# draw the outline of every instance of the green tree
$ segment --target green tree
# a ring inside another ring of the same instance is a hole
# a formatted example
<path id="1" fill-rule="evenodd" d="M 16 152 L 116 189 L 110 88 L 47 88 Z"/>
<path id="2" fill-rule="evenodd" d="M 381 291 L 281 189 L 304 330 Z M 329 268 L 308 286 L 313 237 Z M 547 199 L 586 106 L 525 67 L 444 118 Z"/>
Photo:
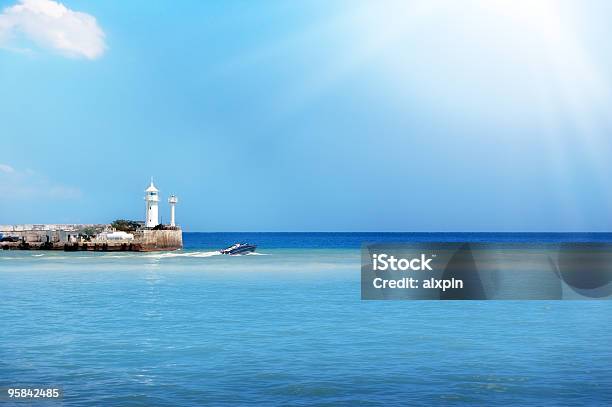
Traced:
<path id="1" fill-rule="evenodd" d="M 86 238 L 90 238 L 96 236 L 99 232 L 96 228 L 89 226 L 90 227 L 85 227 L 79 230 L 79 234 L 85 237 Z"/>
<path id="2" fill-rule="evenodd" d="M 130 220 L 119 219 L 112 222 L 111 226 L 117 230 L 120 231 L 128 232 L 132 232 L 136 230 L 141 226 L 139 222 Z"/>

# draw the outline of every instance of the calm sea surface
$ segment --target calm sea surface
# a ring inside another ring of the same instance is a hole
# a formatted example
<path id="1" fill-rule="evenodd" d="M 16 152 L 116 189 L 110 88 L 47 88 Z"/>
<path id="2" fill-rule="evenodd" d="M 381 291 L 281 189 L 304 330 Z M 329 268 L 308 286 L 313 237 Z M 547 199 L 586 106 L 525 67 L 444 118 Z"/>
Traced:
<path id="1" fill-rule="evenodd" d="M 360 245 L 365 242 L 398 241 L 612 241 L 611 234 L 456 234 L 236 233 L 184 234 L 185 250 L 171 253 L 84 253 L 0 251 L 0 387 L 61 386 L 64 400 L 31 405 L 105 405 L 128 406 L 180 405 L 377 405 L 583 406 L 612 405 L 612 301 L 543 302 L 508 302 L 360 301 Z M 258 244 L 258 255 L 222 257 L 213 251 L 238 241 Z"/>

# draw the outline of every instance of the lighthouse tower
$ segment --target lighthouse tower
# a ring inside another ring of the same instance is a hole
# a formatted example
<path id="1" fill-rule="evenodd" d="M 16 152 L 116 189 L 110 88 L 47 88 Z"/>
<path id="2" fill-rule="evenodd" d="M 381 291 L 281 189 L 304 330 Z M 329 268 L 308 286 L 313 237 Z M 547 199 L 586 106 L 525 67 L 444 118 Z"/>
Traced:
<path id="1" fill-rule="evenodd" d="M 170 204 L 171 212 L 171 219 L 170 226 L 174 227 L 175 225 L 175 206 L 178 201 L 177 197 L 173 194 L 168 198 L 168 203 Z"/>
<path id="2" fill-rule="evenodd" d="M 146 214 L 145 227 L 154 227 L 159 224 L 158 217 L 158 208 L 159 196 L 158 194 L 159 190 L 153 185 L 153 181 L 152 179 L 150 185 L 145 191 L 146 210 Z"/>

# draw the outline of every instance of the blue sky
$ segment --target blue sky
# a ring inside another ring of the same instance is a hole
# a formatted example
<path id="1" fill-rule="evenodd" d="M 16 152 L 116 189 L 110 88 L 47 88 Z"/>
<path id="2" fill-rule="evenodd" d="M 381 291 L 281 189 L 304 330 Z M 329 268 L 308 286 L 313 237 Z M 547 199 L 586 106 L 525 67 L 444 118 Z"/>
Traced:
<path id="1" fill-rule="evenodd" d="M 164 196 L 178 194 L 177 221 L 190 231 L 610 231 L 612 227 L 612 117 L 612 27 L 612 7 L 608 2 L 424 1 L 264 1 L 184 2 L 66 1 L 62 7 L 48 0 L 0 1 L 0 134 L 0 223 L 108 222 L 116 218 L 144 219 L 144 191 L 151 175 Z M 167 204 L 159 211 L 168 220 Z"/>

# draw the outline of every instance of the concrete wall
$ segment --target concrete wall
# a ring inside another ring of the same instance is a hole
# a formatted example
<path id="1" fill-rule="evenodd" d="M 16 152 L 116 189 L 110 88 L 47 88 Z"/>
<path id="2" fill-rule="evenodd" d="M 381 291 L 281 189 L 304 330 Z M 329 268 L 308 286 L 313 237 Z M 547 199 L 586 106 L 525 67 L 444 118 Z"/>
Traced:
<path id="1" fill-rule="evenodd" d="M 182 238 L 182 230 L 178 228 L 171 230 L 145 230 L 137 231 L 134 235 L 134 244 L 140 244 L 141 251 L 170 250 L 175 250 L 183 247 Z"/>
<path id="2" fill-rule="evenodd" d="M 90 227 L 100 231 L 109 229 L 111 225 L 103 224 L 22 224 L 20 225 L 0 225 L 0 233 L 4 236 L 15 236 L 30 243 L 45 242 L 55 243 L 62 242 L 66 243 L 70 241 L 70 236 L 76 236 L 82 229 Z"/>
<path id="3" fill-rule="evenodd" d="M 77 231 L 86 227 L 101 228 L 105 229 L 111 226 L 107 224 L 18 224 L 16 225 L 0 225 L 0 233 L 20 232 L 33 231 Z"/>
<path id="4" fill-rule="evenodd" d="M 25 239 L 25 242 L 34 244 L 39 243 L 63 244 L 76 241 L 75 239 L 70 240 L 71 235 L 76 238 L 78 231 L 85 227 L 92 226 L 103 230 L 110 225 L 10 225 L 0 227 L 0 233 L 7 236 L 17 236 L 21 239 Z M 172 229 L 162 230 L 154 230 L 146 229 L 137 231 L 133 233 L 135 239 L 128 242 L 133 248 L 129 250 L 142 251 L 172 250 L 181 249 L 183 245 L 182 238 L 182 230 L 177 227 Z M 110 242 L 94 239 L 90 242 L 92 245 L 98 243 L 120 244 L 123 242 Z"/>
<path id="5" fill-rule="evenodd" d="M 68 242 L 71 235 L 76 237 L 77 233 L 75 230 L 74 232 L 62 230 L 18 230 L 16 231 L 4 232 L 0 232 L 4 235 L 9 236 L 15 236 L 21 239 L 25 239 L 26 242 L 34 243 L 39 242 L 48 242 L 52 243 L 63 242 Z"/>

